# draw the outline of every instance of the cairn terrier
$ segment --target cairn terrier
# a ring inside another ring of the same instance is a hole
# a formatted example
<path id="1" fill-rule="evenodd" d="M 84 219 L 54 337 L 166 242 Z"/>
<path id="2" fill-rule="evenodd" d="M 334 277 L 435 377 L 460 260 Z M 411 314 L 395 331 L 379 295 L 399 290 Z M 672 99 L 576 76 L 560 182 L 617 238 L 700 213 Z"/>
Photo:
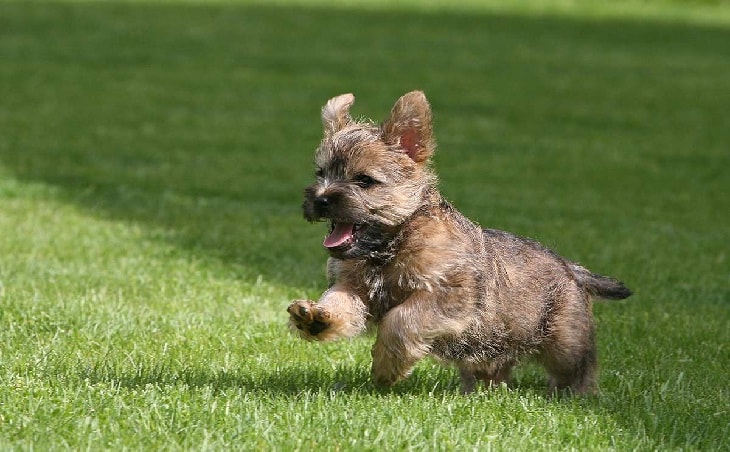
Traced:
<path id="1" fill-rule="evenodd" d="M 330 254 L 326 268 L 330 285 L 318 301 L 296 300 L 288 308 L 290 328 L 303 339 L 325 341 L 353 337 L 377 325 L 377 337 L 372 350 L 372 375 L 376 385 L 389 386 L 408 376 L 416 362 L 429 355 L 456 366 L 460 370 L 462 392 L 472 392 L 479 380 L 489 386 L 506 382 L 514 365 L 524 356 L 532 356 L 548 370 L 550 393 L 564 389 L 579 394 L 597 392 L 597 359 L 592 312 L 592 298 L 625 299 L 632 293 L 618 280 L 595 274 L 531 240 L 506 232 L 482 228 L 469 220 L 440 195 L 430 161 L 435 149 L 430 106 L 423 92 L 413 91 L 400 97 L 381 126 L 366 120 L 355 121 L 348 112 L 355 99 L 351 93 L 331 98 L 321 110 L 325 136 L 315 154 L 316 182 L 305 190 L 304 217 L 311 222 L 328 221 L 330 228 L 323 244 Z"/>

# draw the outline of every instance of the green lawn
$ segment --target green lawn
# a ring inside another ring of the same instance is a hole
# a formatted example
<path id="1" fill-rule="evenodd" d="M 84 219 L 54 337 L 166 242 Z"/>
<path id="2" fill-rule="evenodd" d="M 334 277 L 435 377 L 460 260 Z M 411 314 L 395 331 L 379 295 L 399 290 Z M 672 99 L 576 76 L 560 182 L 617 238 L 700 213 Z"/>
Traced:
<path id="1" fill-rule="evenodd" d="M 431 450 L 728 450 L 730 446 L 730 175 L 730 7 L 727 2 L 620 2 L 470 1 L 460 10 L 440 1 L 394 3 L 371 0 L 364 6 L 327 7 L 327 1 L 228 2 L 144 2 L 100 1 L 0 2 L 0 449 Z M 323 225 L 309 225 L 301 216 L 302 188 L 312 180 L 312 155 L 320 135 L 319 108 L 331 96 L 349 91 L 358 97 L 354 113 L 382 119 L 398 95 L 415 88 L 426 90 L 434 109 L 439 149 L 435 160 L 445 195 L 480 224 L 534 237 L 594 270 L 623 279 L 636 293 L 630 300 L 596 305 L 601 366 L 601 395 L 597 398 L 548 400 L 541 370 L 527 364 L 516 373 L 516 386 L 460 397 L 456 372 L 424 360 L 409 380 L 390 391 L 376 390 L 369 381 L 371 337 L 329 345 L 301 343 L 286 332 L 286 307 L 292 298 L 316 297 L 324 286 Z"/>

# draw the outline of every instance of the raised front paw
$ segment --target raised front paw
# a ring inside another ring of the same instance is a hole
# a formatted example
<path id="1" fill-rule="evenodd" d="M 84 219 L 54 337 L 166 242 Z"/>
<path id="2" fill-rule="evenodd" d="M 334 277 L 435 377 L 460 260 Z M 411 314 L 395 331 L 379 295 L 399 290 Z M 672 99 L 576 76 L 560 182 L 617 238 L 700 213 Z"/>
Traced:
<path id="1" fill-rule="evenodd" d="M 290 305 L 287 310 L 290 315 L 289 324 L 291 328 L 296 330 L 302 338 L 309 340 L 321 340 L 320 333 L 328 329 L 331 323 L 330 317 L 330 313 L 309 300 L 296 300 Z"/>

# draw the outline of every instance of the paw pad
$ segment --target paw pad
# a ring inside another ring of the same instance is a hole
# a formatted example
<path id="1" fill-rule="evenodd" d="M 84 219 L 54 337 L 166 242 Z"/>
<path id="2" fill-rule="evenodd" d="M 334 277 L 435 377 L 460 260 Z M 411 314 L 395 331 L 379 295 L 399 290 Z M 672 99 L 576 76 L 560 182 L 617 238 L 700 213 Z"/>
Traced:
<path id="1" fill-rule="evenodd" d="M 316 305 L 312 302 L 307 300 L 296 300 L 287 309 L 290 315 L 290 324 L 302 332 L 315 337 L 330 326 L 329 317 L 329 313 Z"/>

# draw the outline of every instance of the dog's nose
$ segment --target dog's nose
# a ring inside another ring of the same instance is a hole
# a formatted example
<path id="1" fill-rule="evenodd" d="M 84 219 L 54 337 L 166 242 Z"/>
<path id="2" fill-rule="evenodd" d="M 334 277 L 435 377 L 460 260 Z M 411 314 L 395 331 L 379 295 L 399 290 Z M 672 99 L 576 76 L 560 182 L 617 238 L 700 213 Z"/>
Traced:
<path id="1" fill-rule="evenodd" d="M 330 201 L 328 197 L 326 196 L 319 196 L 314 199 L 314 201 L 315 207 L 320 210 L 326 210 L 329 206 Z"/>

